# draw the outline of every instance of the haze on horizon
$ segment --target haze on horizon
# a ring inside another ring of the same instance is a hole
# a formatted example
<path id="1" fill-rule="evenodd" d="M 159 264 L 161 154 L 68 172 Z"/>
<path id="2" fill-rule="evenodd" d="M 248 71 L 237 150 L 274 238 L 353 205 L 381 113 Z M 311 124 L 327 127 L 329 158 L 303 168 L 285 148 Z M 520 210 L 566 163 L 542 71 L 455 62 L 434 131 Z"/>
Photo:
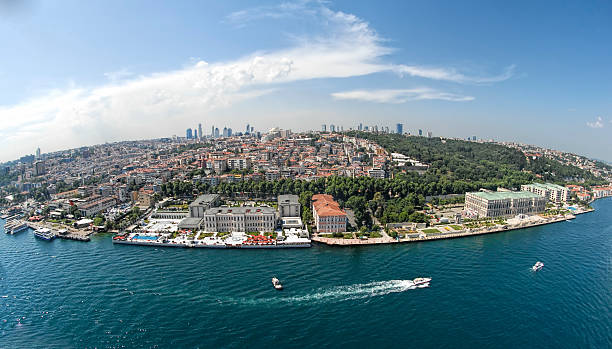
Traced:
<path id="1" fill-rule="evenodd" d="M 404 124 L 404 131 L 430 130 L 437 136 L 481 138 L 532 143 L 612 162 L 612 71 L 611 67 L 612 7 L 609 3 L 558 3 L 553 1 L 500 3 L 481 1 L 462 3 L 446 1 L 425 2 L 399 1 L 369 2 L 339 1 L 263 1 L 256 7 L 249 1 L 158 3 L 139 1 L 74 1 L 48 2 L 32 0 L 0 2 L 0 42 L 5 51 L 0 57 L 0 161 L 13 160 L 41 148 L 45 152 L 115 141 L 183 135 L 186 128 L 202 123 L 206 135 L 213 125 L 242 131 L 248 122 L 262 132 L 274 126 L 296 130 L 319 129 L 322 123 L 345 126 Z"/>

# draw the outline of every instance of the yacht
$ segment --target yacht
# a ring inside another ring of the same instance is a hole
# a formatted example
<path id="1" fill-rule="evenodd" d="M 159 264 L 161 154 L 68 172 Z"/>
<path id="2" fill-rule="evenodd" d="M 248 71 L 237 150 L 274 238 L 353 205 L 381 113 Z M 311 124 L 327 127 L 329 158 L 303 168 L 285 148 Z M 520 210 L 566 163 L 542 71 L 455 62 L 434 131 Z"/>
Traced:
<path id="1" fill-rule="evenodd" d="M 39 228 L 34 232 L 35 236 L 36 237 L 45 240 L 49 241 L 53 240 L 56 236 L 50 229 L 46 228 Z"/>
<path id="2" fill-rule="evenodd" d="M 539 261 L 537 261 L 533 267 L 532 265 L 532 271 L 538 271 L 542 269 L 544 265 L 545 264 Z"/>
<path id="3" fill-rule="evenodd" d="M 283 288 L 283 287 L 278 278 L 274 277 L 272 279 L 272 283 L 275 289 L 278 290 L 282 290 Z"/>

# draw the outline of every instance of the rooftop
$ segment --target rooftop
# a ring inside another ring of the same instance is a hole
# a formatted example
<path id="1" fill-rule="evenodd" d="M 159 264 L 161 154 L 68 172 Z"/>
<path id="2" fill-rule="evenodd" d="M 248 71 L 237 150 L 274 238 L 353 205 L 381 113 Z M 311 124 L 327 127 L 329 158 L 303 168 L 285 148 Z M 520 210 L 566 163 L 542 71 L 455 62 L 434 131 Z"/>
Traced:
<path id="1" fill-rule="evenodd" d="M 274 214 L 275 210 L 270 207 L 256 207 L 244 206 L 242 207 L 221 207 L 211 208 L 205 211 L 205 214 Z"/>
<path id="2" fill-rule="evenodd" d="M 201 195 L 188 206 L 204 206 L 209 205 L 220 197 L 219 196 L 218 194 L 204 194 L 202 195 Z"/>
<path id="3" fill-rule="evenodd" d="M 517 191 L 519 192 L 512 191 L 507 192 L 477 192 L 467 193 L 488 200 L 493 200 L 516 199 L 543 198 L 536 194 L 530 192 L 524 191 Z"/>

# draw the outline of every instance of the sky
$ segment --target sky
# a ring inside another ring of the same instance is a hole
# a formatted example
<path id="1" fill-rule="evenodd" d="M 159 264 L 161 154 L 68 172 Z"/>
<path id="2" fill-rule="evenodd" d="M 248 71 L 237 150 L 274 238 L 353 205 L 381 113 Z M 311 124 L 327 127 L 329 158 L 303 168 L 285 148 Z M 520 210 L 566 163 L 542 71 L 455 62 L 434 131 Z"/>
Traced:
<path id="1" fill-rule="evenodd" d="M 242 131 L 248 123 L 263 132 L 275 126 L 296 131 L 321 129 L 321 124 L 342 125 L 345 130 L 360 124 L 390 127 L 402 122 L 405 132 L 430 131 L 436 136 L 488 139 L 529 143 L 612 161 L 612 2 L 602 1 L 467 1 L 218 1 L 102 1 L 0 0 L 0 161 L 13 160 L 41 148 L 42 153 L 107 142 L 186 135 L 185 129 L 201 123 L 207 135 L 212 126 Z"/>

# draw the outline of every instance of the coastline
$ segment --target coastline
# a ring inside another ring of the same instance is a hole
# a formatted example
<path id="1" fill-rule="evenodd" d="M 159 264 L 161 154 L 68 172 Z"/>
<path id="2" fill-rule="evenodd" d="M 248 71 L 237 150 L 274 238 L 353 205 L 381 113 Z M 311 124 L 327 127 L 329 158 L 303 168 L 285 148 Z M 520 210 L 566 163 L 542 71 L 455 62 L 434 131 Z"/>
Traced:
<path id="1" fill-rule="evenodd" d="M 336 247 L 362 246 L 383 245 L 422 242 L 427 241 L 458 238 L 511 231 L 556 223 L 575 219 L 576 215 L 593 212 L 594 209 L 587 210 L 568 215 L 560 215 L 546 218 L 536 221 L 528 221 L 517 224 L 470 229 L 453 233 L 443 234 L 414 238 L 405 238 L 401 239 L 387 238 L 374 238 L 365 240 L 357 239 L 352 239 L 330 238 L 318 236 L 314 236 L 310 239 L 314 242 Z"/>

